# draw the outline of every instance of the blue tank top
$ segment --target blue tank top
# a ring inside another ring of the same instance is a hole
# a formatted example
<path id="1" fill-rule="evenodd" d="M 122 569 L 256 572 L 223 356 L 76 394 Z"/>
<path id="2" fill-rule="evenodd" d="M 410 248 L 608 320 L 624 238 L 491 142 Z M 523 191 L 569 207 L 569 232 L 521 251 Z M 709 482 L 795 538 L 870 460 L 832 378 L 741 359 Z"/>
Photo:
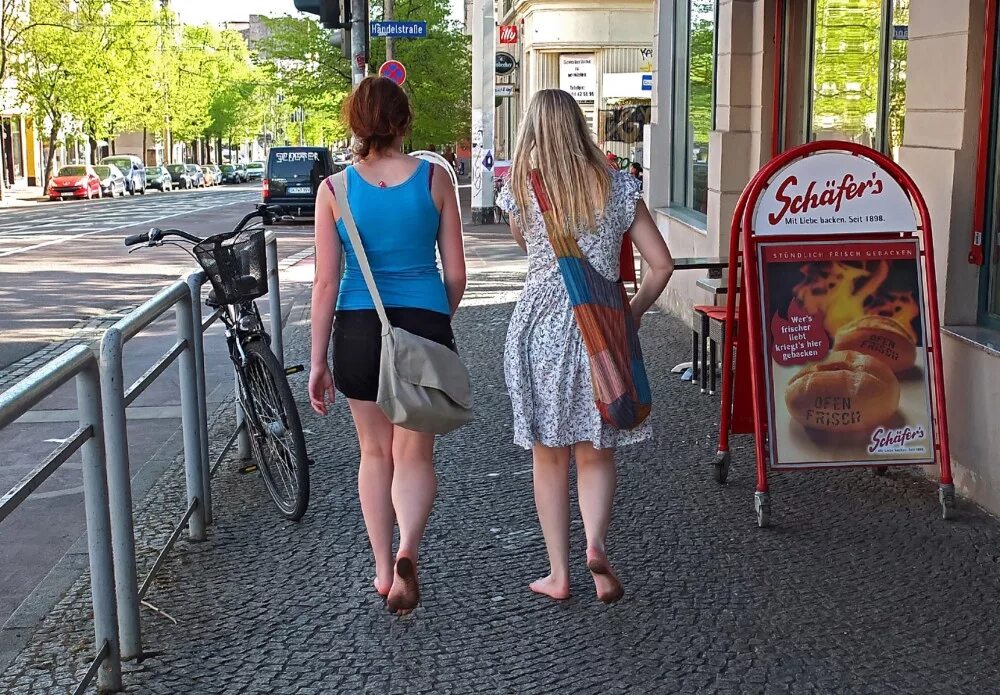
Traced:
<path id="1" fill-rule="evenodd" d="M 383 303 L 387 307 L 424 309 L 450 315 L 449 303 L 436 258 L 436 247 L 440 216 L 430 192 L 431 164 L 423 159 L 412 176 L 401 184 L 382 188 L 369 183 L 351 167 L 346 168 L 348 200 Z M 337 228 L 346 256 L 345 270 L 340 284 L 337 310 L 375 309 L 342 219 L 337 220 Z"/>

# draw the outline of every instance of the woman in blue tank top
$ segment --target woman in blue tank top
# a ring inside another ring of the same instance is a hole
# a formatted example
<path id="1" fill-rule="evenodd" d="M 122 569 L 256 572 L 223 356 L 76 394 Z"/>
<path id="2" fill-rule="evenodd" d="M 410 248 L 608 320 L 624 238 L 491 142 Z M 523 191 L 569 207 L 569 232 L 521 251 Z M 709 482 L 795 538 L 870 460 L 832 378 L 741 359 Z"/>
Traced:
<path id="1" fill-rule="evenodd" d="M 419 547 L 436 493 L 436 477 L 433 465 L 434 435 L 393 427 L 376 404 L 381 343 L 381 326 L 345 228 L 330 181 L 317 194 L 315 223 L 316 265 L 312 302 L 312 342 L 309 390 L 312 409 L 325 416 L 338 390 L 347 398 L 358 436 L 361 453 L 358 483 L 362 509 L 375 561 L 375 588 L 393 612 L 408 613 L 419 603 L 417 564 Z M 347 198 L 391 324 L 456 349 L 450 321 L 465 291 L 466 275 L 461 219 L 454 187 L 444 167 L 401 154 L 403 139 L 409 134 L 412 115 L 406 94 L 397 84 L 385 78 L 366 78 L 344 104 L 344 115 L 356 140 L 357 164 L 347 170 Z M 392 544 L 397 523 L 401 542 L 394 555 Z M 328 360 L 332 329 L 333 368 Z"/>

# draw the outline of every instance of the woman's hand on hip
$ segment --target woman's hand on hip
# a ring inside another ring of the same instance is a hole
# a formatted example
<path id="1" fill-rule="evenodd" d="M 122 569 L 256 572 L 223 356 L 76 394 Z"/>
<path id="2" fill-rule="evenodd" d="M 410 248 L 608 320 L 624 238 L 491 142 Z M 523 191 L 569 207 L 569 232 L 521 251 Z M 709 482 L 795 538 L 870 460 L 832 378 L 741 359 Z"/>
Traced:
<path id="1" fill-rule="evenodd" d="M 336 399 L 336 394 L 333 377 L 328 366 L 311 369 L 308 388 L 311 406 L 316 413 L 323 416 L 328 415 L 328 405 L 332 405 Z"/>

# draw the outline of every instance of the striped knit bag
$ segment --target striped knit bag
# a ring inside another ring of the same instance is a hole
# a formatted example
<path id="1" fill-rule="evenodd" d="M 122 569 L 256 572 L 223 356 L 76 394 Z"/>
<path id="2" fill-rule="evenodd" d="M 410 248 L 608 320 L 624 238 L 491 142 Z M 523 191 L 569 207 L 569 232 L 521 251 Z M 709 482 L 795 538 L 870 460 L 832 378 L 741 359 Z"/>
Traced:
<path id="1" fill-rule="evenodd" d="M 557 232 L 550 201 L 539 170 L 531 172 L 531 183 L 567 290 L 574 315 L 589 356 L 595 402 L 604 422 L 619 430 L 630 430 L 639 426 L 649 415 L 651 408 L 651 395 L 637 332 L 622 279 L 609 281 L 590 265 L 573 236 Z"/>

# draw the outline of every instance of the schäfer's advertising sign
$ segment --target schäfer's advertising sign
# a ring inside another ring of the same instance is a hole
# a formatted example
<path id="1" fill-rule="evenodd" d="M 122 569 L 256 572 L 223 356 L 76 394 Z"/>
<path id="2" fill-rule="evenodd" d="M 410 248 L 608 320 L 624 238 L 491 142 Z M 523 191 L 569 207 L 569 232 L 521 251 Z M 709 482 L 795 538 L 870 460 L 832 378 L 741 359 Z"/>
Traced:
<path id="1" fill-rule="evenodd" d="M 913 208 L 908 197 L 900 185 L 882 168 L 867 158 L 842 152 L 821 152 L 794 161 L 771 178 L 756 206 L 753 223 L 754 233 L 760 235 L 844 234 L 890 232 L 915 232 L 917 225 Z"/>

